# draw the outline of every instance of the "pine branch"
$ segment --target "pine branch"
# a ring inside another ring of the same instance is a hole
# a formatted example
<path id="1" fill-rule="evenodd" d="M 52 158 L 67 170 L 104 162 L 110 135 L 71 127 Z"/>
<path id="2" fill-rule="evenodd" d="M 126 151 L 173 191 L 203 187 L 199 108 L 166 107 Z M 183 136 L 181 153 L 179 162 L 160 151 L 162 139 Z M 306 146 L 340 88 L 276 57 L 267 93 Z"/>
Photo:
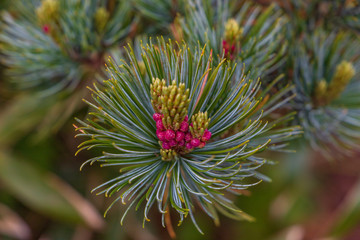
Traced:
<path id="1" fill-rule="evenodd" d="M 282 33 L 283 19 L 279 10 L 273 5 L 265 9 L 246 1 L 238 7 L 236 1 L 217 1 L 212 5 L 211 1 L 205 1 L 195 0 L 189 2 L 186 13 L 181 22 L 184 38 L 190 45 L 194 46 L 208 44 L 213 51 L 214 56 L 217 56 L 219 60 L 224 55 L 227 59 L 237 61 L 240 65 L 245 64 L 246 70 L 254 69 L 260 76 L 262 72 L 268 73 L 273 71 L 278 68 L 282 61 L 282 57 L 286 48 L 286 43 L 284 43 Z"/>
<path id="2" fill-rule="evenodd" d="M 358 43 L 357 39 L 350 35 L 343 33 L 333 33 L 329 34 L 319 31 L 313 36 L 307 36 L 300 42 L 296 45 L 298 50 L 294 51 L 294 79 L 296 86 L 297 95 L 293 106 L 298 112 L 298 118 L 305 131 L 305 137 L 315 149 L 319 149 L 327 156 L 332 158 L 351 154 L 352 150 L 359 149 L 358 140 L 360 136 L 359 128 L 360 124 L 359 105 L 360 99 L 358 94 L 360 86 L 359 80 L 359 58 Z"/>
<path id="3" fill-rule="evenodd" d="M 42 91 L 44 95 L 50 95 L 65 90 L 73 91 L 88 76 L 101 71 L 104 55 L 108 55 L 112 47 L 120 43 L 130 32 L 132 21 L 131 8 L 122 1 L 117 1 L 114 9 L 107 9 L 105 2 L 101 4 L 94 0 L 89 1 L 85 4 L 74 0 L 69 1 L 61 0 L 43 0 L 42 2 L 34 1 L 21 1 L 18 7 L 19 17 L 15 18 L 8 13 L 4 14 L 2 20 L 2 31 L 0 35 L 0 41 L 4 48 L 2 52 L 5 56 L 3 62 L 8 68 L 7 74 L 18 88 Z"/>
<path id="4" fill-rule="evenodd" d="M 34 125 L 41 125 L 41 136 L 57 131 L 78 109 L 85 106 L 81 100 L 85 95 L 86 86 L 97 80 L 100 75 L 103 79 L 105 58 L 114 52 L 118 52 L 118 46 L 122 44 L 131 32 L 134 24 L 132 8 L 125 2 L 117 0 L 102 1 L 92 0 L 88 1 L 66 0 L 22 0 L 14 2 L 12 14 L 4 12 L 1 17 L 0 45 L 2 46 L 1 53 L 1 61 L 6 67 L 4 73 L 12 89 L 16 91 L 27 91 L 34 100 L 40 102 L 39 106 L 33 106 L 32 116 L 27 115 L 21 118 L 35 118 L 40 120 Z M 35 115 L 40 111 L 45 115 L 40 119 Z M 25 113 L 13 113 L 19 117 Z M 45 102 L 51 102 L 54 104 L 49 106 Z M 31 124 L 28 131 L 34 128 Z M 42 110 L 47 105 L 47 111 Z M 12 128 L 17 130 L 17 125 Z"/>
<path id="5" fill-rule="evenodd" d="M 180 216 L 179 224 L 189 215 L 197 229 L 201 232 L 194 216 L 195 209 L 199 208 L 206 212 L 215 222 L 219 222 L 218 212 L 236 220 L 252 220 L 252 218 L 239 209 L 223 193 L 239 194 L 239 190 L 248 188 L 262 181 L 253 178 L 267 179 L 256 171 L 268 161 L 257 154 L 266 150 L 272 140 L 280 149 L 291 137 L 300 134 L 296 128 L 278 128 L 276 133 L 271 134 L 272 122 L 266 123 L 257 108 L 259 101 L 256 95 L 260 86 L 258 81 L 253 81 L 243 75 L 235 79 L 233 64 L 223 61 L 219 63 L 205 55 L 206 49 L 190 49 L 185 45 L 177 45 L 175 50 L 171 41 L 167 42 L 158 38 L 157 44 L 151 43 L 142 49 L 141 59 L 137 59 L 131 47 L 128 48 L 128 61 L 123 61 L 120 66 L 112 61 L 109 62 L 108 70 L 110 78 L 105 84 L 106 89 L 102 90 L 96 86 L 92 88 L 94 104 L 90 103 L 92 111 L 85 122 L 78 120 L 81 125 L 77 137 L 85 137 L 84 141 L 79 147 L 79 151 L 94 148 L 101 148 L 105 150 L 103 154 L 89 160 L 83 164 L 98 162 L 103 166 L 119 167 L 121 175 L 93 189 L 106 196 L 118 195 L 111 206 L 119 201 L 128 205 L 121 222 L 132 207 L 138 209 L 143 205 L 144 223 L 149 220 L 148 212 L 155 204 L 162 215 L 162 223 L 164 227 L 168 207 L 173 208 Z M 239 132 L 231 132 L 225 137 L 220 136 L 225 132 L 242 122 L 244 127 Z M 146 70 L 143 75 L 139 67 L 139 60 L 144 63 Z"/>

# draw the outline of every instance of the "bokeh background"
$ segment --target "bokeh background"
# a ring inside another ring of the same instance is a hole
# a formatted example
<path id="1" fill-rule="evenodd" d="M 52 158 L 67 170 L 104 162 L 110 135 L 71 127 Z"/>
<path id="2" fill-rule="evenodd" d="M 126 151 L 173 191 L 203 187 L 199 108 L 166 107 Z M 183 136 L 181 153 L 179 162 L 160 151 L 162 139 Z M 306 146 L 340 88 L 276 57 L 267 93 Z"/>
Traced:
<path id="1" fill-rule="evenodd" d="M 110 176 L 115 176 L 119 173 L 113 169 L 86 166 L 80 173 L 79 168 L 84 161 L 94 156 L 95 152 L 90 151 L 82 152 L 75 156 L 80 140 L 75 138 L 74 117 L 83 119 L 88 111 L 84 106 L 77 107 L 56 131 L 42 126 L 47 124 L 40 119 L 53 114 L 56 119 L 64 109 L 60 106 L 52 111 L 41 109 L 34 110 L 34 106 L 40 106 L 36 99 L 29 98 L 26 92 L 16 92 L 9 87 L 3 71 L 6 66 L 0 66 L 0 229 L 0 239 L 71 239 L 75 240 L 98 239 L 171 239 L 160 223 L 160 215 L 155 211 L 151 212 L 152 219 L 143 229 L 141 212 L 130 212 L 124 226 L 120 226 L 122 206 L 118 203 L 104 219 L 102 214 L 110 203 L 109 199 L 91 193 L 91 189 L 100 184 Z M 233 199 L 244 211 L 256 218 L 255 222 L 238 222 L 222 217 L 220 227 L 216 227 L 207 216 L 199 212 L 197 217 L 205 235 L 200 235 L 189 220 L 176 229 L 177 239 L 263 239 L 276 240 L 335 239 L 356 240 L 360 238 L 360 154 L 355 153 L 344 159 L 327 160 L 320 152 L 312 150 L 304 141 L 300 140 L 292 142 L 292 147 L 297 153 L 289 153 L 272 156 L 276 161 L 274 165 L 268 165 L 261 171 L 273 180 L 269 183 L 262 183 L 243 192 L 243 196 Z M 16 11 L 11 6 L 15 1 L 0 0 L 0 11 L 8 9 L 16 16 Z M 143 3 L 143 9 L 137 8 L 134 13 L 141 32 L 141 14 L 149 6 Z M 272 1 L 258 1 L 265 6 Z M 179 6 L 173 5 L 174 12 Z M 304 12 L 304 21 L 306 21 L 306 12 Z M 128 37 L 132 34 L 129 30 Z"/>

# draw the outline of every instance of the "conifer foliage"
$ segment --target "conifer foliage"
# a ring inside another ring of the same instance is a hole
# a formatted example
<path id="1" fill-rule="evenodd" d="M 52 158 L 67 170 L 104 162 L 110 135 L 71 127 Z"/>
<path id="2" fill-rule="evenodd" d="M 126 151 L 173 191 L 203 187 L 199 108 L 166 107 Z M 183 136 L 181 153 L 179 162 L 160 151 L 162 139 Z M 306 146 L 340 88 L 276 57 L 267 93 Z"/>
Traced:
<path id="1" fill-rule="evenodd" d="M 351 151 L 358 148 L 359 130 L 360 123 L 359 106 L 360 101 L 359 94 L 359 73 L 357 71 L 359 64 L 358 40 L 352 36 L 343 32 L 335 33 L 316 32 L 313 36 L 306 38 L 304 44 L 298 44 L 298 48 L 295 50 L 294 65 L 294 80 L 297 90 L 297 96 L 293 107 L 297 109 L 300 122 L 304 129 L 306 138 L 313 147 L 321 151 L 328 156 L 333 158 L 343 154 L 347 155 L 351 154 Z"/>
<path id="2" fill-rule="evenodd" d="M 4 47 L 3 52 L 7 57 L 3 58 L 4 64 L 8 66 L 7 74 L 19 89 L 31 89 L 35 91 L 40 91 L 45 95 L 50 95 L 66 89 L 72 91 L 77 88 L 82 81 L 91 78 L 103 68 L 104 62 L 103 58 L 111 53 L 111 48 L 115 46 L 129 34 L 132 22 L 130 6 L 123 1 L 104 1 L 100 3 L 94 0 L 90 1 L 64 0 L 47 0 L 18 1 L 20 17 L 15 18 L 9 14 L 4 14 L 3 21 L 3 29 L 0 39 Z"/>
<path id="3" fill-rule="evenodd" d="M 16 118 L 30 118 L 35 120 L 28 124 L 9 123 L 10 126 L 4 126 L 4 131 L 10 128 L 12 132 L 28 132 L 37 127 L 38 136 L 43 137 L 52 132 L 57 132 L 71 117 L 73 113 L 85 108 L 82 100 L 87 94 L 87 86 L 98 79 L 102 79 L 105 61 L 108 56 L 118 52 L 126 37 L 130 35 L 135 22 L 131 6 L 124 1 L 114 0 L 105 1 L 51 0 L 20 0 L 13 3 L 15 13 L 6 12 L 2 14 L 0 37 L 0 43 L 2 47 L 2 56 L 0 61 L 6 66 L 4 72 L 7 86 L 13 91 L 26 93 L 24 100 L 27 106 L 25 111 L 19 111 Z"/>
<path id="4" fill-rule="evenodd" d="M 241 2 L 224 0 L 226 1 L 207 1 L 194 0 L 190 2 L 184 17 L 180 20 L 184 40 L 190 44 L 196 46 L 200 43 L 209 45 L 215 56 L 223 56 L 231 60 L 235 60 L 241 64 L 245 64 L 246 69 L 256 69 L 257 76 L 261 76 L 263 71 L 270 72 L 276 69 L 282 61 L 281 58 L 286 48 L 286 43 L 282 42 L 283 35 L 281 34 L 284 21 L 278 8 L 273 5 L 263 10 L 258 6 L 247 1 Z"/>
<path id="5" fill-rule="evenodd" d="M 252 219 L 237 207 L 222 193 L 226 191 L 237 195 L 241 190 L 258 183 L 264 177 L 256 171 L 268 161 L 257 154 L 266 150 L 270 143 L 276 145 L 296 136 L 299 132 L 296 128 L 279 128 L 275 134 L 269 134 L 274 125 L 267 122 L 257 110 L 260 100 L 256 97 L 260 86 L 258 81 L 252 81 L 245 76 L 234 78 L 234 64 L 222 62 L 218 64 L 211 58 L 204 55 L 205 49 L 197 49 L 193 52 L 184 44 L 176 52 L 171 43 L 159 39 L 156 45 L 152 43 L 144 48 L 141 61 L 145 63 L 146 71 L 143 76 L 131 47 L 128 51 L 129 62 L 124 62 L 119 66 L 111 61 L 108 69 L 110 79 L 105 83 L 106 87 L 103 91 L 94 85 L 93 92 L 94 104 L 89 103 L 93 109 L 90 116 L 86 122 L 78 121 L 83 125 L 79 129 L 78 137 L 88 137 L 80 146 L 80 150 L 98 147 L 106 149 L 105 154 L 89 160 L 88 163 L 100 162 L 102 166 L 120 167 L 121 174 L 116 178 L 110 180 L 95 189 L 108 196 L 117 195 L 115 202 L 120 200 L 129 205 L 124 215 L 133 207 L 137 209 L 144 204 L 144 221 L 151 217 L 147 214 L 154 204 L 163 216 L 163 226 L 165 217 L 172 207 L 180 215 L 180 224 L 188 214 L 199 230 L 194 217 L 194 206 L 199 207 L 218 223 L 218 212 L 235 219 Z M 226 131 L 240 125 L 243 127 L 240 131 Z M 277 122 L 280 126 L 287 118 Z"/>

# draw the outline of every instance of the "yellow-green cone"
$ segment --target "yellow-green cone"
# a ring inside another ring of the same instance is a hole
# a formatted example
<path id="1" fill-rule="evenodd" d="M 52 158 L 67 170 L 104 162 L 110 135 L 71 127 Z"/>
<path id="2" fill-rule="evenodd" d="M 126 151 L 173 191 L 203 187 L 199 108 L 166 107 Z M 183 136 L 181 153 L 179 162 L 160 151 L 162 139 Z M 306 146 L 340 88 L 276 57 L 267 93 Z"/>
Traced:
<path id="1" fill-rule="evenodd" d="M 104 30 L 107 23 L 109 19 L 110 15 L 110 13 L 103 7 L 99 7 L 101 8 L 98 8 L 95 14 L 95 26 L 97 31 L 101 33 Z"/>
<path id="2" fill-rule="evenodd" d="M 58 20 L 59 16 L 59 2 L 56 0 L 43 0 L 41 5 L 36 9 L 36 13 L 38 20 L 40 24 L 48 24 Z"/>
<path id="3" fill-rule="evenodd" d="M 328 98 L 332 100 L 333 100 L 339 97 L 346 87 L 351 79 L 355 74 L 355 70 L 353 64 L 347 61 L 342 61 L 336 68 L 336 70 L 332 80 L 328 87 L 328 92 L 327 90 Z"/>
<path id="4" fill-rule="evenodd" d="M 340 96 L 348 84 L 355 74 L 355 70 L 353 64 L 347 61 L 343 61 L 337 65 L 336 70 L 329 85 L 324 79 L 320 81 L 316 87 L 315 92 L 315 96 L 314 96 L 316 104 L 319 106 L 327 105 Z"/>
<path id="5" fill-rule="evenodd" d="M 243 29 L 239 27 L 239 25 L 235 19 L 232 18 L 228 20 L 225 25 L 224 40 L 229 43 L 233 43 L 239 41 L 243 31 Z"/>
<path id="6" fill-rule="evenodd" d="M 189 95 L 189 89 L 185 89 L 185 84 L 182 83 L 177 86 L 174 80 L 171 85 L 167 86 L 165 80 L 161 80 L 157 78 L 154 78 L 150 88 L 152 100 L 151 102 L 155 111 L 155 112 L 163 114 L 163 123 L 166 129 L 170 128 L 174 130 L 178 130 L 182 121 L 183 121 L 188 112 L 187 111 L 190 102 Z"/>
<path id="7" fill-rule="evenodd" d="M 208 117 L 208 116 L 207 112 L 203 113 L 204 112 L 200 112 L 192 116 L 191 120 L 192 126 L 189 126 L 190 131 L 193 137 L 197 138 L 201 138 L 203 135 L 205 130 L 209 128 L 208 127 L 210 120 Z"/>

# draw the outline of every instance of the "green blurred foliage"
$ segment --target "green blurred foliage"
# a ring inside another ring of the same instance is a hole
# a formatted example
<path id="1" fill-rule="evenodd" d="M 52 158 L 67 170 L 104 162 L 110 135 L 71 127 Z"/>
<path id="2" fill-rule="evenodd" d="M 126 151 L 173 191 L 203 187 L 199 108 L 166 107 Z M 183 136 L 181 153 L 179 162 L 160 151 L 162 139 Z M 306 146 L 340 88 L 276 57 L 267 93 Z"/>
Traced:
<path id="1" fill-rule="evenodd" d="M 2 0 L 0 3 L 0 9 L 5 9 L 7 6 L 9 2 L 9 0 Z"/>

